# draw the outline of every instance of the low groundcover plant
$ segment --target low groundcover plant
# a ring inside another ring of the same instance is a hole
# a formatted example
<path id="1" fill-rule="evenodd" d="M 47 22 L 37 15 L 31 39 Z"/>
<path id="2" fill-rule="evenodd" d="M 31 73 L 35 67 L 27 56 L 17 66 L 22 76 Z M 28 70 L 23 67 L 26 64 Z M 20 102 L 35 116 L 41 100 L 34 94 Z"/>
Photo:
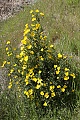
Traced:
<path id="1" fill-rule="evenodd" d="M 7 41 L 6 46 L 7 60 L 3 62 L 2 68 L 3 66 L 7 67 L 9 71 L 8 74 L 8 76 L 10 80 L 8 87 L 9 90 L 13 89 L 16 85 L 18 89 L 17 90 L 22 93 L 31 101 L 33 101 L 30 103 L 35 103 L 35 108 L 38 114 L 41 114 L 41 112 L 46 113 L 49 111 L 49 108 L 52 112 L 55 109 L 66 108 L 64 107 L 70 108 L 70 110 L 74 109 L 74 107 L 76 103 L 76 97 L 75 84 L 75 80 L 76 76 L 72 69 L 72 68 L 69 62 L 69 58 L 63 54 L 61 53 L 57 53 L 54 45 L 50 43 L 46 35 L 45 34 L 43 29 L 41 25 L 41 21 L 42 21 L 44 17 L 44 13 L 40 12 L 37 8 L 37 10 L 31 10 L 30 13 L 32 17 L 31 18 L 31 23 L 30 25 L 26 24 L 25 27 L 23 35 L 23 39 L 21 41 L 20 47 L 16 49 L 17 48 L 12 49 L 10 43 L 10 41 Z"/>

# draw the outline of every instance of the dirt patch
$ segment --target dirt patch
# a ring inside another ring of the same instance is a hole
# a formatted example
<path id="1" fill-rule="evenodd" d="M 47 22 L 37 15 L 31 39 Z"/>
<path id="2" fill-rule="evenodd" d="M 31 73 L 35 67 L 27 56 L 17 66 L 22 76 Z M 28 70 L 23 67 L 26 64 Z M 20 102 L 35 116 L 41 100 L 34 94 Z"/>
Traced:
<path id="1" fill-rule="evenodd" d="M 12 16 L 15 12 L 20 11 L 22 9 L 24 9 L 24 5 L 28 5 L 34 3 L 35 0 L 3 0 L 5 1 L 1 0 L 0 1 L 0 22 L 2 20 L 6 20 L 7 18 Z"/>
<path id="2" fill-rule="evenodd" d="M 7 73 L 8 73 L 6 68 L 1 68 L 0 71 L 0 93 L 1 91 L 2 93 L 3 89 L 4 91 L 7 86 L 8 78 Z"/>

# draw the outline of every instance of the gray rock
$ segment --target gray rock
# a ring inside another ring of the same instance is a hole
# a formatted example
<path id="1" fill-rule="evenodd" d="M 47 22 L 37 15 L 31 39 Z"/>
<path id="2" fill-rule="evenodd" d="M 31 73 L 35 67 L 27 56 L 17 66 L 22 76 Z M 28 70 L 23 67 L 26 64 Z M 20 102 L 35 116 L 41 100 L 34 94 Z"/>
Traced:
<path id="1" fill-rule="evenodd" d="M 10 13 L 11 14 L 12 14 L 24 8 L 24 4 L 25 5 L 33 4 L 36 0 L 0 0 L 0 20 L 5 20 L 10 16 L 11 17 Z"/>
<path id="2" fill-rule="evenodd" d="M 8 73 L 6 68 L 0 68 L 0 88 L 1 92 L 6 89 L 8 80 L 7 72 Z"/>

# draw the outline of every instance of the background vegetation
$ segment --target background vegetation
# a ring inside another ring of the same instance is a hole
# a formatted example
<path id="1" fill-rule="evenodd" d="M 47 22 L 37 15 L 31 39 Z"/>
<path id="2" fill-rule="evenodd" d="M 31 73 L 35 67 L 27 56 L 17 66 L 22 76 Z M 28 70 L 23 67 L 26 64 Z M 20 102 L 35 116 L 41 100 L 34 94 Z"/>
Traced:
<path id="1" fill-rule="evenodd" d="M 80 35 L 80 1 L 78 0 L 38 0 L 34 5 L 24 6 L 24 10 L 18 13 L 5 21 L 0 22 L 0 65 L 1 65 L 3 60 L 6 58 L 5 49 L 5 44 L 7 40 L 10 40 L 13 48 L 16 46 L 17 47 L 19 47 L 20 43 L 21 38 L 22 39 L 24 27 L 26 23 L 30 23 L 30 16 L 29 11 L 32 9 L 38 9 L 43 12 L 44 12 L 45 16 L 44 15 L 44 20 L 41 22 L 44 29 L 45 29 L 45 33 L 46 33 L 51 43 L 55 44 L 57 50 L 59 53 L 59 51 L 67 55 L 72 57 L 72 66 L 76 69 L 76 73 L 79 74 L 79 76 L 77 76 L 77 86 L 79 83 L 80 77 L 80 41 L 79 43 Z M 0 96 L 0 102 L 1 106 L 0 111 L 0 119 L 3 120 L 26 120 L 35 120 L 39 118 L 34 110 L 35 109 L 34 105 L 32 106 L 31 107 L 27 100 L 26 102 L 24 95 L 22 98 L 22 99 L 17 98 L 18 94 L 16 91 L 17 90 L 9 91 L 8 92 L 7 87 Z M 54 120 L 52 119 L 57 120 L 55 119 L 62 120 L 75 120 L 80 118 L 79 111 L 79 107 L 80 103 L 78 100 L 78 106 L 75 110 L 75 112 L 72 116 L 68 110 L 67 112 L 65 108 L 64 110 L 58 112 L 57 114 L 57 118 L 53 118 L 48 115 L 45 115 L 47 116 L 41 119 L 43 120 L 49 120 L 47 119 Z M 78 90 L 80 87 L 80 86 L 78 86 Z M 77 93 L 80 94 L 80 92 Z"/>

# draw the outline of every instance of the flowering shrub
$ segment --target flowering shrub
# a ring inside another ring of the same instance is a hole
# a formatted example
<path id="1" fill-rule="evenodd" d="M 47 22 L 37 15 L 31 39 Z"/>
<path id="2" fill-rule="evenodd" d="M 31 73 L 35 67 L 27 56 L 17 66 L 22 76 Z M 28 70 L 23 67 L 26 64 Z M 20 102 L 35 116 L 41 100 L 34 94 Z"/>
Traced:
<path id="1" fill-rule="evenodd" d="M 30 13 L 32 17 L 31 19 L 31 23 L 30 25 L 26 24 L 25 27 L 23 35 L 23 39 L 21 40 L 21 44 L 19 50 L 13 49 L 12 49 L 10 45 L 10 41 L 7 41 L 6 48 L 6 52 L 8 56 L 8 57 L 7 61 L 4 61 L 2 67 L 7 66 L 9 69 L 8 77 L 10 78 L 10 82 L 9 83 L 8 88 L 11 89 L 15 86 L 17 86 L 18 90 L 19 91 L 23 92 L 24 95 L 30 100 L 35 103 L 36 109 L 37 111 L 41 109 L 41 110 L 45 111 L 49 110 L 46 108 L 51 108 L 52 111 L 55 107 L 56 109 L 58 108 L 68 106 L 72 107 L 72 103 L 75 104 L 75 95 L 76 97 L 75 90 L 75 73 L 72 72 L 72 70 L 68 57 L 63 54 L 59 53 L 56 52 L 54 45 L 50 43 L 46 35 L 45 34 L 43 29 L 41 25 L 41 19 L 43 19 L 44 15 L 45 14 L 41 12 L 37 9 L 38 10 L 31 10 Z"/>

